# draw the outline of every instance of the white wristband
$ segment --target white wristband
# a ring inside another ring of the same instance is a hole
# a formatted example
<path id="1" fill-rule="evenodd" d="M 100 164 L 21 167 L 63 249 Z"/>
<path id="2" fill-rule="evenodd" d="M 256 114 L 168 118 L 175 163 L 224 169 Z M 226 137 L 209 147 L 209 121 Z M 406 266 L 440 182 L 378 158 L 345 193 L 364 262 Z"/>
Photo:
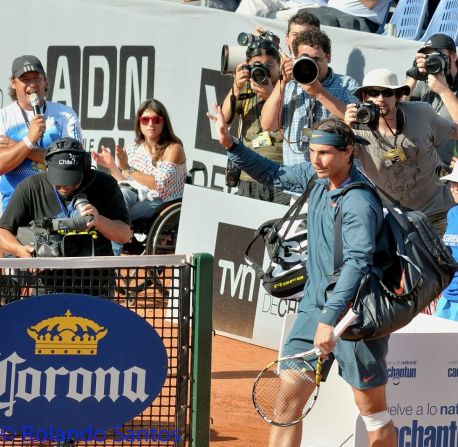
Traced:
<path id="1" fill-rule="evenodd" d="M 34 145 L 30 140 L 28 136 L 25 136 L 22 140 L 26 145 L 29 149 L 35 148 L 34 147 Z"/>

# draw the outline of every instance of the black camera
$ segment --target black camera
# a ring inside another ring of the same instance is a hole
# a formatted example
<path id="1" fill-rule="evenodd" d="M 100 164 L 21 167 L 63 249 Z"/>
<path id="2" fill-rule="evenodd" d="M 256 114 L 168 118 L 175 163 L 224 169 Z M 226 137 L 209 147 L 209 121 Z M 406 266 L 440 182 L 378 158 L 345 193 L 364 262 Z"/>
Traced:
<path id="1" fill-rule="evenodd" d="M 426 80 L 429 74 L 437 74 L 442 72 L 446 75 L 449 71 L 449 58 L 441 53 L 439 52 L 434 52 L 427 55 L 426 56 L 425 66 L 426 74 L 420 73 L 415 62 L 413 67 L 406 72 L 406 75 L 417 80 Z"/>
<path id="2" fill-rule="evenodd" d="M 40 220 L 33 221 L 29 227 L 19 227 L 16 236 L 20 243 L 24 245 L 32 245 L 35 249 L 36 257 L 61 257 L 94 256 L 94 241 L 92 235 L 86 232 L 87 225 L 93 218 L 93 216 L 78 216 L 68 218 L 54 219 L 46 217 Z M 84 205 L 89 203 L 85 194 L 80 194 L 72 200 L 72 206 L 79 214 Z"/>
<path id="3" fill-rule="evenodd" d="M 225 179 L 226 181 L 226 186 L 231 187 L 237 187 L 240 181 L 241 169 L 239 168 L 228 158 L 227 163 Z"/>
<path id="4" fill-rule="evenodd" d="M 267 65 L 260 62 L 256 62 L 251 65 L 248 64 L 243 66 L 243 70 L 247 70 L 250 72 L 250 76 L 252 80 L 259 84 L 264 84 L 264 85 L 268 83 L 268 79 L 270 75 L 269 67 Z"/>
<path id="5" fill-rule="evenodd" d="M 304 84 L 310 84 L 314 82 L 318 77 L 319 71 L 318 66 L 315 61 L 311 58 L 307 56 L 303 56 L 297 59 L 296 59 L 293 65 L 292 75 L 295 80 L 299 83 Z"/>
<path id="6" fill-rule="evenodd" d="M 376 130 L 378 126 L 380 115 L 380 111 L 379 107 L 371 102 L 364 102 L 356 104 L 357 109 L 356 116 L 356 121 L 352 125 L 353 128 L 359 130 Z"/>
<path id="7" fill-rule="evenodd" d="M 265 30 L 256 35 L 252 34 L 243 32 L 238 35 L 237 40 L 238 44 L 242 46 L 246 46 L 251 47 L 249 46 L 258 45 L 262 41 L 270 41 L 278 50 L 280 43 L 280 38 L 272 32 L 267 30 Z"/>

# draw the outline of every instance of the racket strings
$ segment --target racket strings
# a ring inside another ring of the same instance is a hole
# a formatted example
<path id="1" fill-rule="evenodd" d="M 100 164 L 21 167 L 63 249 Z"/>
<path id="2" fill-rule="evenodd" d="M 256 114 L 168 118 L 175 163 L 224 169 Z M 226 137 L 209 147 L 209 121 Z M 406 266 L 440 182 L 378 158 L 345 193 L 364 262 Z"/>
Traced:
<path id="1" fill-rule="evenodd" d="M 311 365 L 301 358 L 296 359 L 286 359 L 272 364 L 261 373 L 256 382 L 253 397 L 257 410 L 267 421 L 277 425 L 289 425 L 303 418 L 310 410 L 313 406 L 318 392 L 316 376 L 315 371 Z"/>

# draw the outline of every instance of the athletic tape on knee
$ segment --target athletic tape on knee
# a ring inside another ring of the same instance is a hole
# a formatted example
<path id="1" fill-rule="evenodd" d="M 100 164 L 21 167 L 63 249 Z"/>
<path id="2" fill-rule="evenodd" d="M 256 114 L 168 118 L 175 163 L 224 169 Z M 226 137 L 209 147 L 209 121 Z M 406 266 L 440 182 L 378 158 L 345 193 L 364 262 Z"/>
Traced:
<path id="1" fill-rule="evenodd" d="M 361 415 L 366 427 L 366 431 L 375 431 L 385 426 L 391 421 L 391 417 L 387 410 L 375 413 L 368 415 Z"/>

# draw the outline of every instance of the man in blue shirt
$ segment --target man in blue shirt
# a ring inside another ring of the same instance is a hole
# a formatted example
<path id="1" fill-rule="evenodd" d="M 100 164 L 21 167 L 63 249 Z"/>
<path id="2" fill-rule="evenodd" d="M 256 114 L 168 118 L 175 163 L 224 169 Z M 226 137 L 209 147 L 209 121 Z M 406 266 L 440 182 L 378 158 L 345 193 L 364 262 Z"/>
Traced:
<path id="1" fill-rule="evenodd" d="M 44 158 L 46 149 L 51 143 L 59 138 L 68 136 L 76 139 L 81 142 L 82 138 L 80 124 L 76 114 L 69 106 L 45 100 L 48 82 L 44 68 L 39 59 L 32 55 L 25 55 L 16 58 L 12 65 L 12 75 L 10 81 L 10 96 L 13 102 L 0 110 L 0 192 L 2 196 L 2 208 L 5 208 L 17 184 L 22 180 L 29 176 L 44 170 Z"/>
<path id="2" fill-rule="evenodd" d="M 325 33 L 315 28 L 311 28 L 297 35 L 292 44 L 295 60 L 289 59 L 285 61 L 282 68 L 283 78 L 277 84 L 263 107 L 261 118 L 261 123 L 264 130 L 273 131 L 283 128 L 284 133 L 283 146 L 283 156 L 284 164 L 289 166 L 294 165 L 308 159 L 308 141 L 313 124 L 331 115 L 343 118 L 347 104 L 356 102 L 357 100 L 352 93 L 358 86 L 357 82 L 351 77 L 337 74 L 328 66 L 331 60 L 331 41 Z M 292 78 L 294 62 L 303 56 L 309 57 L 316 63 L 318 75 L 316 79 L 309 83 L 300 83 Z"/>

